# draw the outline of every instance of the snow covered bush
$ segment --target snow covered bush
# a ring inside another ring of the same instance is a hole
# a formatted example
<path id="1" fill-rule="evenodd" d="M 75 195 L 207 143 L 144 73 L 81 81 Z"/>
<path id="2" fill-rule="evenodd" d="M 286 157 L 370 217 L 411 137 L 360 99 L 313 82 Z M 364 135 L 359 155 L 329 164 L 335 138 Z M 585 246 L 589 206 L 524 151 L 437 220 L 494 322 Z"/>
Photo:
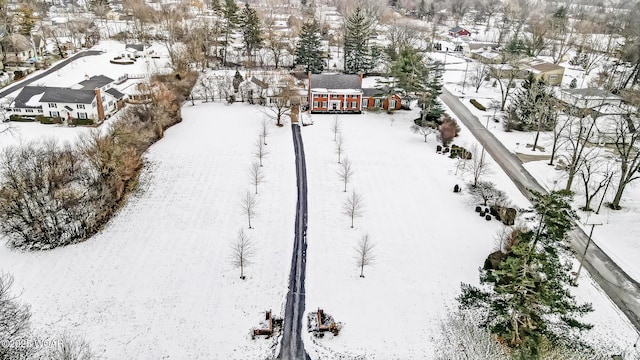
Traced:
<path id="1" fill-rule="evenodd" d="M 119 119 L 107 130 L 91 132 L 81 138 L 76 148 L 68 144 L 60 145 L 52 141 L 7 148 L 0 161 L 0 232 L 6 235 L 11 246 L 29 250 L 48 249 L 85 240 L 100 229 L 123 203 L 126 193 L 135 187 L 138 173 L 142 166 L 142 155 L 151 144 L 162 138 L 165 129 L 181 121 L 179 110 L 181 104 L 191 91 L 197 76 L 191 73 L 158 76 L 154 76 L 146 86 L 146 90 L 152 95 L 151 104 L 131 105 L 123 111 Z"/>

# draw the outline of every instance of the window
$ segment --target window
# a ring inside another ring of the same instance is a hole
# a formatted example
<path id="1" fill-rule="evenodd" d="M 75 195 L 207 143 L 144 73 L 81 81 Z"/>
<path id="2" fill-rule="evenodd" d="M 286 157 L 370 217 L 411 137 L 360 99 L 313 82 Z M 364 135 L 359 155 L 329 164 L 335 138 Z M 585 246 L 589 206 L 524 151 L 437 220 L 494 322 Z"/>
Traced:
<path id="1" fill-rule="evenodd" d="M 315 101 L 313 103 L 313 108 L 318 108 L 319 104 L 319 102 Z"/>
<path id="2" fill-rule="evenodd" d="M 34 112 L 33 109 L 25 109 L 25 112 L 29 113 L 33 113 Z"/>
<path id="3" fill-rule="evenodd" d="M 85 105 L 83 104 L 77 104 L 77 109 L 85 109 Z"/>
<path id="4" fill-rule="evenodd" d="M 331 97 L 333 99 L 338 99 L 338 95 L 334 94 L 332 94 Z"/>
<path id="5" fill-rule="evenodd" d="M 17 112 L 21 112 L 21 109 L 15 109 L 12 111 Z"/>
<path id="6" fill-rule="evenodd" d="M 375 99 L 374 103 L 374 107 L 380 107 L 380 99 Z"/>
<path id="7" fill-rule="evenodd" d="M 96 107 L 96 103 L 94 100 L 92 103 L 92 107 L 95 108 Z"/>
<path id="8" fill-rule="evenodd" d="M 59 112 L 57 111 L 50 111 L 50 116 L 53 117 L 59 117 Z"/>
<path id="9" fill-rule="evenodd" d="M 350 103 L 353 105 L 350 105 L 354 108 L 357 108 L 358 102 L 354 102 Z"/>
<path id="10" fill-rule="evenodd" d="M 48 103 L 48 107 L 51 108 L 57 108 L 57 104 L 55 103 Z"/>
<path id="11" fill-rule="evenodd" d="M 87 113 L 78 112 L 78 118 L 81 119 L 87 119 Z"/>
<path id="12" fill-rule="evenodd" d="M 322 94 L 322 96 L 321 97 L 326 99 L 327 97 L 328 99 L 328 94 Z"/>
<path id="13" fill-rule="evenodd" d="M 391 109 L 395 109 L 396 107 L 396 100 L 392 99 L 389 102 L 389 108 Z"/>
<path id="14" fill-rule="evenodd" d="M 556 74 L 551 74 L 549 77 L 550 80 L 556 80 L 558 77 L 558 75 Z"/>
<path id="15" fill-rule="evenodd" d="M 322 102 L 322 108 L 328 108 L 328 102 Z"/>
<path id="16" fill-rule="evenodd" d="M 368 106 L 368 99 L 364 98 L 362 100 L 362 106 L 363 108 L 367 108 Z"/>
<path id="17" fill-rule="evenodd" d="M 106 100 L 105 96 L 101 96 L 101 99 L 104 103 Z"/>

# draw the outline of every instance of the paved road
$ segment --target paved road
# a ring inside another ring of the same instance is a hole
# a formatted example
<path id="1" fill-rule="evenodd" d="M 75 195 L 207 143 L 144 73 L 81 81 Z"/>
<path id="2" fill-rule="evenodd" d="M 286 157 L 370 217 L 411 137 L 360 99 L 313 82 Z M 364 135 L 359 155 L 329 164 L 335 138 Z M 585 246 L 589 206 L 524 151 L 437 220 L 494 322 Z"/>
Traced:
<path id="1" fill-rule="evenodd" d="M 584 267 L 604 291 L 628 318 L 638 331 L 640 331 L 640 284 L 623 271 L 611 258 L 592 242 L 586 255 Z M 485 128 L 480 122 L 460 101 L 457 97 L 451 94 L 448 90 L 443 88 L 443 92 L 440 98 L 466 126 L 487 151 L 507 174 L 518 188 L 526 197 L 530 198 L 530 189 L 545 193 L 546 191 L 531 175 L 524 167 L 516 155 L 512 153 Z M 575 227 L 569 237 L 570 245 L 576 254 L 583 254 L 589 237 L 579 228 Z"/>
<path id="2" fill-rule="evenodd" d="M 307 189 L 306 166 L 304 151 L 299 124 L 292 124 L 293 141 L 296 158 L 296 165 L 298 196 L 296 208 L 295 233 L 294 248 L 292 259 L 289 288 L 284 317 L 284 326 L 279 358 L 285 360 L 297 360 L 310 359 L 304 348 L 301 336 L 303 318 L 305 311 L 305 289 L 304 285 L 306 264 L 306 254 L 307 200 Z"/>
<path id="3" fill-rule="evenodd" d="M 103 52 L 96 50 L 84 50 L 86 51 L 79 52 L 68 58 L 58 63 L 46 70 L 34 76 L 28 78 L 12 86 L 6 88 L 0 91 L 0 98 L 4 97 L 32 83 L 53 72 L 58 70 L 67 65 L 71 62 L 82 57 L 89 56 L 98 55 Z"/>

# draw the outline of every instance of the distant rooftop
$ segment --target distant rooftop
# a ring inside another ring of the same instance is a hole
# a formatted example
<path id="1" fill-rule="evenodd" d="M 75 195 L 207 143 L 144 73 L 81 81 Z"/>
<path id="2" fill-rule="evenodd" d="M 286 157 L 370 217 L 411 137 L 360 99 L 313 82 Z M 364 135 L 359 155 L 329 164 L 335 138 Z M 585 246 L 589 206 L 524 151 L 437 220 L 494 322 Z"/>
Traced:
<path id="1" fill-rule="evenodd" d="M 88 89 L 92 90 L 96 88 L 100 88 L 104 86 L 113 82 L 114 80 L 106 76 L 102 75 L 91 76 L 90 78 L 79 83 L 82 87 L 82 89 Z"/>

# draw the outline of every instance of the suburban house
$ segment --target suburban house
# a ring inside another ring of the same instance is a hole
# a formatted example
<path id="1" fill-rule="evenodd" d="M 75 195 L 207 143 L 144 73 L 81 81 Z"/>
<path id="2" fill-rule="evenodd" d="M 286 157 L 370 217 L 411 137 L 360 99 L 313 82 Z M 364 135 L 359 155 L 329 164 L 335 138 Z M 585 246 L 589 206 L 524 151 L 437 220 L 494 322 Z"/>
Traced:
<path id="1" fill-rule="evenodd" d="M 502 54 L 494 49 L 490 48 L 481 48 L 477 49 L 469 50 L 469 57 L 473 59 L 477 60 L 485 64 L 500 64 L 503 58 Z"/>
<path id="2" fill-rule="evenodd" d="M 452 28 L 448 31 L 449 36 L 454 37 L 471 36 L 471 32 L 464 28 L 457 26 Z"/>
<path id="3" fill-rule="evenodd" d="M 521 62 L 522 67 L 528 71 L 528 72 L 533 74 L 535 79 L 544 81 L 547 85 L 556 86 L 561 84 L 563 79 L 564 73 L 564 67 L 539 59 L 535 58 L 527 60 Z"/>
<path id="4" fill-rule="evenodd" d="M 152 53 L 148 44 L 140 43 L 135 44 L 125 44 L 125 51 L 122 55 L 123 58 L 136 58 L 143 57 Z"/>
<path id="5" fill-rule="evenodd" d="M 74 119 L 88 119 L 100 122 L 109 117 L 124 105 L 124 95 L 116 89 L 111 87 L 113 80 L 104 76 L 94 76 L 76 85 L 72 88 L 66 88 L 35 86 L 28 86 L 24 87 L 9 106 L 12 116 L 17 116 L 25 118 L 35 118 L 39 116 L 46 118 L 62 118 L 68 121 Z"/>
<path id="6" fill-rule="evenodd" d="M 516 65 L 510 64 L 494 63 L 490 65 L 494 73 L 500 78 L 508 78 L 512 76 L 518 79 L 526 78 L 529 74 L 533 74 L 535 79 L 543 81 L 547 84 L 553 86 L 561 85 L 564 73 L 564 67 L 550 63 L 543 60 L 527 58 L 519 61 Z"/>
<path id="7" fill-rule="evenodd" d="M 387 110 L 400 110 L 404 106 L 408 106 L 399 95 L 394 93 L 390 94 L 388 89 L 380 88 L 363 88 L 362 108 L 367 109 L 375 109 L 375 108 Z"/>
<path id="8" fill-rule="evenodd" d="M 23 35 L 19 34 L 9 34 L 0 40 L 0 45 L 2 57 L 1 58 L 5 71 L 9 71 L 14 73 L 16 78 L 22 77 L 35 70 L 35 60 L 31 61 L 36 55 L 35 48 L 29 39 Z"/>
<path id="9" fill-rule="evenodd" d="M 243 101 L 245 100 L 252 104 L 257 104 L 266 105 L 267 97 L 270 95 L 269 90 L 269 84 L 253 76 L 252 76 L 240 83 L 238 90 L 240 96 Z"/>
<path id="10" fill-rule="evenodd" d="M 621 97 L 617 96 L 606 90 L 598 88 L 582 88 L 580 89 L 562 89 L 560 92 L 560 100 L 569 106 L 583 110 L 594 109 L 606 105 L 610 105 L 621 106 L 623 101 Z"/>
<path id="11" fill-rule="evenodd" d="M 308 88 L 309 110 L 313 113 L 361 113 L 362 95 L 362 75 L 353 75 L 337 74 L 329 75 L 308 73 Z"/>

